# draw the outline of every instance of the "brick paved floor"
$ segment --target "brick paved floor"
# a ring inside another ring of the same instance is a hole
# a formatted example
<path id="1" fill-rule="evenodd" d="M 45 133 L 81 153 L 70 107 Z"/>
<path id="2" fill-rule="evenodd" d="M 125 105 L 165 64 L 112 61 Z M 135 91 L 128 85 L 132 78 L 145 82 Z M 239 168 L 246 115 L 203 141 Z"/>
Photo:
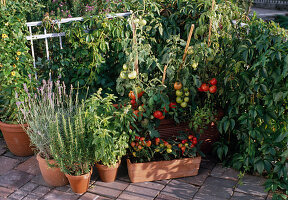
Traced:
<path id="1" fill-rule="evenodd" d="M 46 184 L 42 178 L 39 170 L 37 161 L 34 156 L 26 157 L 16 157 L 6 149 L 5 142 L 0 137 L 0 199 L 31 200 L 39 199 L 50 200 L 72 200 L 76 199 L 85 200 L 102 200 L 106 199 L 137 200 L 145 199 L 166 200 L 186 199 L 205 200 L 222 200 L 226 199 L 235 200 L 263 200 L 270 199 L 264 189 L 263 184 L 266 180 L 260 177 L 247 175 L 242 179 L 242 184 L 238 184 L 238 172 L 232 169 L 223 167 L 211 159 L 203 159 L 201 163 L 201 167 L 197 176 L 151 182 L 137 183 L 130 183 L 126 168 L 121 166 L 119 170 L 117 180 L 112 183 L 103 183 L 98 176 L 95 169 L 90 182 L 90 186 L 87 192 L 81 195 L 74 194 L 69 186 L 57 187 L 52 187 Z"/>

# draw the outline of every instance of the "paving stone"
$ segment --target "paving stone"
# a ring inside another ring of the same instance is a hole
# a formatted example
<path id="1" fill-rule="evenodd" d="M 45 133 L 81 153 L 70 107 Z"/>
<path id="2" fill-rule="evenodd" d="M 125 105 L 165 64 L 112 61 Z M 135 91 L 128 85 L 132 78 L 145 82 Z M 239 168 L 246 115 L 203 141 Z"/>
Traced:
<path id="1" fill-rule="evenodd" d="M 37 175 L 41 173 L 40 170 L 38 163 L 38 162 L 35 156 L 33 156 L 31 157 L 24 162 L 19 165 L 18 165 L 16 169 L 22 171 L 35 175 Z"/>
<path id="2" fill-rule="evenodd" d="M 169 196 L 177 198 L 185 199 L 189 199 L 194 196 L 194 194 L 198 191 L 198 187 L 191 185 L 177 180 L 173 180 L 168 184 L 167 184 L 165 188 L 164 188 L 160 194 L 163 195 Z"/>
<path id="3" fill-rule="evenodd" d="M 154 199 L 160 192 L 165 186 L 165 185 L 154 182 L 143 182 L 141 183 L 133 183 L 128 186 L 125 190 L 125 194 L 124 191 L 119 197 L 120 199 L 127 195 L 132 196 L 133 196 L 133 200 L 134 198 L 141 199 Z"/>
<path id="4" fill-rule="evenodd" d="M 74 200 L 78 199 L 79 195 L 78 195 L 74 193 L 68 193 L 60 191 L 54 189 L 54 190 L 51 191 L 42 198 L 40 199 L 45 200 L 57 200 L 55 199 L 60 200 Z"/>
<path id="5" fill-rule="evenodd" d="M 256 196 L 251 195 L 237 192 L 234 192 L 233 196 L 232 196 L 231 200 L 265 200 L 265 199 L 264 197 Z"/>
<path id="6" fill-rule="evenodd" d="M 99 195 L 111 198 L 115 198 L 119 196 L 122 191 L 129 185 L 129 183 L 117 180 L 115 182 L 107 183 L 100 181 L 96 181 L 92 187 L 88 189 L 89 192 L 99 194 Z"/>
<path id="7" fill-rule="evenodd" d="M 3 187 L 0 187 L 0 197 L 4 197 L 5 198 L 9 195 L 14 192 L 14 190 Z"/>
<path id="8" fill-rule="evenodd" d="M 127 175 L 128 176 L 123 176 L 117 177 L 117 181 L 118 180 L 130 183 L 131 182 L 129 176 Z"/>
<path id="9" fill-rule="evenodd" d="M 36 188 L 37 186 L 38 188 L 38 185 L 34 183 L 30 182 L 27 183 L 19 189 L 30 192 Z"/>
<path id="10" fill-rule="evenodd" d="M 179 200 L 179 198 L 177 198 L 169 196 L 163 194 L 159 194 L 155 200 Z"/>
<path id="11" fill-rule="evenodd" d="M 193 198 L 193 200 L 222 200 L 226 199 L 222 197 L 212 196 L 211 195 L 206 193 L 204 194 L 205 193 L 200 193 L 198 192 Z"/>
<path id="12" fill-rule="evenodd" d="M 41 198 L 41 197 L 38 196 L 34 194 L 28 194 L 27 196 L 22 199 L 23 200 L 37 200 Z"/>
<path id="13" fill-rule="evenodd" d="M 234 190 L 237 192 L 245 193 L 249 194 L 254 195 L 265 197 L 266 197 L 268 193 L 266 192 L 265 191 L 265 187 L 262 185 L 264 184 L 266 180 L 264 178 L 255 176 L 247 175 L 245 175 L 241 181 L 242 181 L 242 184 L 238 184 L 236 189 Z"/>
<path id="14" fill-rule="evenodd" d="M 79 198 L 79 200 L 110 200 L 110 198 L 103 197 L 98 195 L 87 192 L 87 193 L 84 194 L 84 195 Z"/>
<path id="15" fill-rule="evenodd" d="M 6 187 L 10 189 L 15 189 L 19 188 L 24 185 L 32 179 L 33 175 L 29 174 L 28 173 L 16 170 L 12 170 L 1 176 L 0 181 L 0 186 Z"/>
<path id="16" fill-rule="evenodd" d="M 199 174 L 196 176 L 186 177 L 177 179 L 177 180 L 186 182 L 187 183 L 199 186 L 201 186 L 209 175 L 211 171 L 207 169 L 202 168 L 202 169 L 199 170 Z"/>
<path id="17" fill-rule="evenodd" d="M 63 186 L 55 188 L 56 189 L 63 192 L 68 192 L 72 191 L 71 187 L 68 185 L 64 185 L 66 186 Z"/>
<path id="18" fill-rule="evenodd" d="M 221 199 L 226 199 L 231 197 L 233 193 L 233 188 L 236 184 L 237 182 L 232 180 L 224 179 L 213 177 L 208 177 L 197 193 L 194 198 L 197 197 L 197 199 L 202 199 L 206 197 L 207 199 L 207 195 L 214 198 L 214 199 L 223 198 Z"/>
<path id="19" fill-rule="evenodd" d="M 30 158 L 31 156 L 24 157 L 20 157 L 16 156 L 13 154 L 8 150 L 7 150 L 5 154 L 4 155 L 4 156 L 16 159 L 20 161 L 21 162 L 23 162 Z"/>
<path id="20" fill-rule="evenodd" d="M 238 179 L 238 174 L 240 173 L 235 170 L 231 168 L 222 167 L 222 165 L 221 164 L 217 164 L 214 168 L 211 173 L 211 177 L 212 176 L 225 179 L 229 179 L 237 181 Z"/>
<path id="21" fill-rule="evenodd" d="M 18 190 L 16 191 L 10 195 L 9 194 L 9 199 L 12 198 L 12 199 L 16 199 L 20 200 L 23 199 L 27 194 L 28 196 L 28 192 L 26 191 L 20 190 Z"/>
<path id="22" fill-rule="evenodd" d="M 6 144 L 3 138 L 0 138 L 0 155 L 1 155 L 6 152 L 7 148 Z"/>
<path id="23" fill-rule="evenodd" d="M 20 161 L 16 159 L 11 158 L 3 156 L 0 156 L 0 163 L 1 163 L 0 167 L 1 165 L 0 170 L 0 175 L 2 175 L 9 171 L 10 170 L 17 166 L 17 165 Z"/>
<path id="24" fill-rule="evenodd" d="M 51 188 L 43 186 L 41 186 L 37 187 L 35 190 L 34 189 L 32 193 L 38 196 L 43 196 L 48 193 L 51 189 Z"/>
<path id="25" fill-rule="evenodd" d="M 48 187 L 53 187 L 51 186 L 45 182 L 41 174 L 34 176 L 32 180 L 30 181 L 39 185 L 47 186 Z"/>

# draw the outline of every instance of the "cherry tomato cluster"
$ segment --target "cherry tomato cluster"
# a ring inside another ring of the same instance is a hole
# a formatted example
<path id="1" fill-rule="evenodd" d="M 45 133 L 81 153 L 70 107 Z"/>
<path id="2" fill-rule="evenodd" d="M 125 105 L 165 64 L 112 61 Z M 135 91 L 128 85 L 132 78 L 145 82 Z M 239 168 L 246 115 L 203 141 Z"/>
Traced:
<path id="1" fill-rule="evenodd" d="M 184 88 L 182 91 L 182 88 L 183 86 L 181 82 L 177 81 L 174 85 L 174 89 L 176 90 L 176 102 L 183 108 L 187 107 L 187 103 L 189 102 L 189 97 L 190 93 L 188 88 Z M 183 92 L 184 94 L 184 99 L 183 96 Z"/>
<path id="2" fill-rule="evenodd" d="M 128 68 L 126 64 L 124 64 L 123 67 L 123 69 L 120 73 L 120 77 L 123 79 L 131 79 L 131 80 L 136 78 L 137 76 L 137 75 L 136 71 L 132 70 L 134 71 L 128 71 Z"/>
<path id="3" fill-rule="evenodd" d="M 135 116 L 136 119 L 136 117 L 138 118 L 139 116 L 139 112 L 141 116 L 143 116 L 143 112 L 145 112 L 144 105 L 144 104 L 138 106 L 137 102 L 136 101 L 136 97 L 133 91 L 130 91 L 129 94 L 129 98 L 131 99 L 130 102 L 132 106 L 133 112 Z M 145 92 L 140 89 L 142 88 L 139 88 L 138 91 L 137 95 L 138 99 L 142 97 L 144 93 Z"/>
<path id="4" fill-rule="evenodd" d="M 135 151 L 139 151 L 146 147 L 150 147 L 152 143 L 151 140 L 145 140 L 145 137 L 143 137 L 135 136 L 135 140 L 131 142 L 130 146 L 131 144 L 131 146 L 134 150 Z M 134 156 L 136 156 L 136 152 L 135 155 L 133 153 L 133 157 Z"/>
<path id="5" fill-rule="evenodd" d="M 172 153 L 172 145 L 168 142 L 164 140 L 159 138 L 155 138 L 155 146 L 156 144 L 155 152 L 166 151 L 168 153 Z"/>
<path id="6" fill-rule="evenodd" d="M 202 84 L 198 89 L 199 92 L 208 92 L 208 91 L 213 94 L 214 93 L 217 91 L 217 85 L 216 87 L 217 83 L 217 79 L 216 78 L 212 78 L 209 82 L 209 84 L 205 83 Z M 210 83 L 210 88 L 209 86 Z"/>

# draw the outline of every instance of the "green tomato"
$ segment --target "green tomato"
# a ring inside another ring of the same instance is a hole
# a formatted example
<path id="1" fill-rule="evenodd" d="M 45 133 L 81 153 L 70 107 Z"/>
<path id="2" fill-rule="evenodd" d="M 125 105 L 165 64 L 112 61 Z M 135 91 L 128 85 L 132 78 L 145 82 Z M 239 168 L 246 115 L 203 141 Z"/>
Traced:
<path id="1" fill-rule="evenodd" d="M 148 22 L 144 19 L 143 19 L 139 21 L 139 23 L 141 26 L 145 26 L 147 23 Z"/>
<path id="2" fill-rule="evenodd" d="M 128 77 L 126 72 L 125 71 L 121 71 L 120 76 L 122 79 L 127 79 Z"/>
<path id="3" fill-rule="evenodd" d="M 138 109 L 140 112 L 144 112 L 144 108 L 141 106 L 139 106 Z"/>
<path id="4" fill-rule="evenodd" d="M 190 92 L 188 90 L 186 93 L 185 91 L 185 96 L 189 96 L 190 94 Z"/>
<path id="5" fill-rule="evenodd" d="M 183 99 L 181 97 L 177 97 L 176 100 L 177 103 L 179 104 L 183 102 Z"/>
<path id="6" fill-rule="evenodd" d="M 198 63 L 194 61 L 192 64 L 192 67 L 195 71 L 197 69 L 198 65 Z"/>
<path id="7" fill-rule="evenodd" d="M 183 95 L 183 92 L 180 90 L 176 90 L 176 96 L 180 97 L 181 96 Z"/>
<path id="8" fill-rule="evenodd" d="M 185 97 L 184 100 L 184 102 L 189 102 L 189 97 Z"/>
<path id="9" fill-rule="evenodd" d="M 138 24 L 139 23 L 139 19 L 137 18 L 135 18 L 134 21 L 135 24 Z"/>
<path id="10" fill-rule="evenodd" d="M 133 71 L 129 73 L 128 76 L 129 79 L 135 79 L 137 75 L 136 71 Z"/>
<path id="11" fill-rule="evenodd" d="M 187 107 L 187 102 L 183 102 L 179 105 L 184 108 Z"/>
<path id="12" fill-rule="evenodd" d="M 123 70 L 126 71 L 128 70 L 128 68 L 126 64 L 123 65 Z"/>
<path id="13" fill-rule="evenodd" d="M 187 92 L 189 90 L 186 86 L 184 89 L 184 92 Z"/>

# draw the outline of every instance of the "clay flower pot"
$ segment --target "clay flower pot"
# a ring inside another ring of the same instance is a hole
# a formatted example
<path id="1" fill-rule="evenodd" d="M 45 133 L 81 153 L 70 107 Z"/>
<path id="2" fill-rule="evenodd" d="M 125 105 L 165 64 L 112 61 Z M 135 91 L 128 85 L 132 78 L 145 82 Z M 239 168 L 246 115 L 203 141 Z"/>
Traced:
<path id="1" fill-rule="evenodd" d="M 63 186 L 68 184 L 68 180 L 64 173 L 57 167 L 49 167 L 46 160 L 39 155 L 41 154 L 38 153 L 36 158 L 37 158 L 39 165 L 40 170 L 43 178 L 47 184 L 58 187 L 59 186 Z M 49 164 L 54 165 L 56 164 L 56 161 L 52 160 L 48 160 Z"/>
<path id="2" fill-rule="evenodd" d="M 114 182 L 116 178 L 118 169 L 120 164 L 120 160 L 116 165 L 117 166 L 112 166 L 110 167 L 103 165 L 97 163 L 96 166 L 97 169 L 100 177 L 103 182 Z"/>
<path id="3" fill-rule="evenodd" d="M 8 147 L 8 148 L 14 155 L 19 156 L 28 156 L 33 155 L 33 151 L 30 145 L 31 145 L 30 140 L 28 136 L 20 124 L 7 124 L 0 121 L 0 128 L 3 134 L 3 136 Z M 25 124 L 24 127 L 27 127 L 27 124 Z"/>
<path id="4" fill-rule="evenodd" d="M 189 176 L 194 176 L 198 174 L 198 171 L 200 166 L 201 160 L 201 156 L 197 156 L 199 157 L 191 158 L 178 159 L 167 161 L 158 161 L 143 163 L 132 163 L 128 158 L 127 160 L 127 164 L 129 177 L 132 183 L 133 182 L 142 182 L 159 180 L 177 178 Z"/>
<path id="5" fill-rule="evenodd" d="M 70 174 L 65 174 L 68 179 L 69 182 L 73 192 L 78 194 L 82 194 L 86 192 L 88 188 L 92 172 L 92 167 L 91 170 L 89 173 L 82 175 L 78 176 L 68 175 Z"/>

